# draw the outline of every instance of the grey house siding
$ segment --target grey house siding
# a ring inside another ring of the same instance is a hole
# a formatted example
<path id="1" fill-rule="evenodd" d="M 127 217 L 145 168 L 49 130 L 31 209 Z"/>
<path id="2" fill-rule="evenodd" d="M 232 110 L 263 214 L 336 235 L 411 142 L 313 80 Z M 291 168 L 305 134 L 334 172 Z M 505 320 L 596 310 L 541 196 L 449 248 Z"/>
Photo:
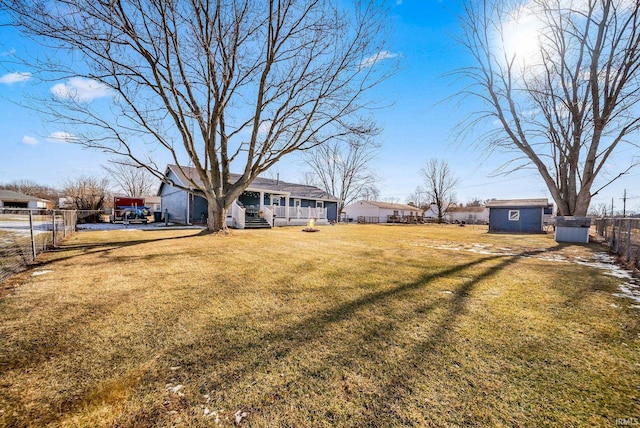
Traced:
<path id="1" fill-rule="evenodd" d="M 163 184 L 160 190 L 161 202 L 161 206 L 163 213 L 168 213 L 170 221 L 178 223 L 187 223 L 186 219 L 187 209 L 187 192 L 165 184 Z M 167 176 L 174 181 L 178 181 L 176 176 L 171 171 Z"/>
<path id="2" fill-rule="evenodd" d="M 338 206 L 337 202 L 325 202 L 325 206 L 327 209 L 327 220 L 330 222 L 337 222 L 338 216 L 337 212 L 338 208 Z"/>
<path id="3" fill-rule="evenodd" d="M 540 207 L 515 207 L 491 207 L 489 219 L 489 232 L 507 232 L 540 233 L 543 231 L 543 224 L 542 224 L 544 208 Z M 518 221 L 509 220 L 509 211 L 517 210 L 521 213 Z"/>
<path id="4" fill-rule="evenodd" d="M 205 198 L 198 196 L 193 196 L 192 194 L 190 204 L 190 222 L 196 222 L 205 223 L 208 217 L 208 204 Z"/>

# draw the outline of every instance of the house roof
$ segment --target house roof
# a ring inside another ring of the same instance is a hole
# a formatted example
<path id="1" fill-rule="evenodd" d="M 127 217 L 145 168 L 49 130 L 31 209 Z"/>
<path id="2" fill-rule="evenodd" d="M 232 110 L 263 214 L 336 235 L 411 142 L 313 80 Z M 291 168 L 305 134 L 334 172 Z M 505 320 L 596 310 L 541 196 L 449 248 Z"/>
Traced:
<path id="1" fill-rule="evenodd" d="M 0 200 L 17 202 L 26 201 L 33 201 L 50 202 L 49 200 L 43 199 L 38 197 L 27 195 L 17 192 L 9 190 L 0 189 Z"/>
<path id="2" fill-rule="evenodd" d="M 451 207 L 447 209 L 447 212 L 451 213 L 456 212 L 468 212 L 481 213 L 483 212 L 488 208 L 484 206 L 472 206 L 470 207 Z"/>
<path id="3" fill-rule="evenodd" d="M 339 199 L 332 195 L 314 186 L 302 185 L 303 184 L 290 183 L 280 180 L 266 179 L 268 178 L 257 177 L 251 182 L 245 191 L 264 191 L 270 193 L 288 195 L 292 198 L 338 201 Z M 191 187 L 189 181 L 178 166 L 174 165 L 168 165 L 167 174 L 171 171 L 175 174 L 182 186 L 187 187 Z M 196 183 L 201 185 L 202 183 L 194 168 L 190 167 L 182 167 L 182 170 Z M 242 175 L 232 173 L 230 175 L 231 183 L 237 181 Z M 161 190 L 164 183 L 162 183 L 160 189 Z"/>
<path id="4" fill-rule="evenodd" d="M 421 208 L 410 205 L 404 204 L 400 204 L 384 202 L 376 201 L 359 201 L 352 205 L 366 203 L 377 207 L 382 209 L 399 210 L 418 212 L 422 212 L 423 210 Z"/>
<path id="5" fill-rule="evenodd" d="M 487 202 L 486 206 L 490 208 L 498 208 L 517 207 L 521 208 L 532 207 L 547 207 L 549 204 L 548 199 L 544 198 L 539 199 L 522 199 L 500 200 L 493 200 Z"/>

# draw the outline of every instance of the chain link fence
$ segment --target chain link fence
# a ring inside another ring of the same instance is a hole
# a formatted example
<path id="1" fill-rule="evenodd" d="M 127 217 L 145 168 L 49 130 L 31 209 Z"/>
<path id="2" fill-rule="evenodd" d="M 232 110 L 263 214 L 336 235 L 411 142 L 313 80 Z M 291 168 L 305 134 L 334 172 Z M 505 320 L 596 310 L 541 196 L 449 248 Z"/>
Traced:
<path id="1" fill-rule="evenodd" d="M 625 261 L 636 269 L 640 268 L 640 219 L 636 218 L 601 218 L 595 220 L 596 234 L 606 241 L 613 252 L 619 255 Z"/>
<path id="2" fill-rule="evenodd" d="M 0 283 L 4 282 L 8 277 L 24 269 L 31 264 L 35 262 L 37 255 L 54 247 L 67 237 L 74 233 L 78 219 L 92 214 L 92 212 L 80 212 L 72 210 L 44 210 L 5 208 L 0 208 Z"/>

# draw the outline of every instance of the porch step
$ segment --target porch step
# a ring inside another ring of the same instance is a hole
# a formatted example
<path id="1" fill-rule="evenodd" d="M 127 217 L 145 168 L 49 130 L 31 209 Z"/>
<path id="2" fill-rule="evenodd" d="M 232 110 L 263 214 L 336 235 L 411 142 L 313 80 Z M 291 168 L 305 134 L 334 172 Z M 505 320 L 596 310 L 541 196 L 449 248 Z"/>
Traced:
<path id="1" fill-rule="evenodd" d="M 267 221 L 267 220 L 262 217 L 245 216 L 245 229 L 254 229 L 267 228 L 271 228 L 271 226 Z"/>

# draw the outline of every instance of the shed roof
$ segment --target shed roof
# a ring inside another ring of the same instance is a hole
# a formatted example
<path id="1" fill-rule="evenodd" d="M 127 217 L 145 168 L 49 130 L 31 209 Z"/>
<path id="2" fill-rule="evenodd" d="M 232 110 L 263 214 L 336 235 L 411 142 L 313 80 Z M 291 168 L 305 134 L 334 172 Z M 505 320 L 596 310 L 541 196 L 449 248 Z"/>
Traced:
<path id="1" fill-rule="evenodd" d="M 530 208 L 545 207 L 549 206 L 549 199 L 505 199 L 499 200 L 497 199 L 492 201 L 487 202 L 487 207 L 492 208 Z"/>
<path id="2" fill-rule="evenodd" d="M 421 208 L 410 205 L 404 204 L 400 204 L 384 202 L 376 201 L 359 201 L 352 205 L 366 203 L 377 207 L 382 209 L 399 210 L 409 211 L 416 212 L 420 212 L 424 211 Z"/>
<path id="3" fill-rule="evenodd" d="M 505 208 L 512 207 L 517 208 L 540 207 L 547 207 L 549 204 L 548 199 L 544 198 L 540 198 L 538 199 L 521 199 L 499 200 L 494 200 L 487 202 L 486 206 L 490 208 Z"/>
<path id="4" fill-rule="evenodd" d="M 10 190 L 0 189 L 0 200 L 17 202 L 26 201 L 33 201 L 50 202 L 49 200 L 41 198 L 35 196 L 27 195 L 17 192 Z"/>
<path id="5" fill-rule="evenodd" d="M 285 181 L 256 177 L 245 190 L 250 191 L 261 191 L 270 192 L 276 194 L 288 194 L 291 198 L 311 199 L 333 201 L 338 201 L 339 199 L 332 195 L 314 186 L 303 185 L 294 183 L 289 183 Z M 193 167 L 182 167 L 182 171 L 177 165 L 168 165 L 167 175 L 169 171 L 174 173 L 180 182 L 179 184 L 185 187 L 191 187 L 188 180 L 182 172 L 183 171 L 196 183 L 201 186 L 202 182 Z M 230 175 L 231 183 L 237 181 L 242 175 L 232 173 Z M 160 189 L 165 184 L 162 183 Z"/>

